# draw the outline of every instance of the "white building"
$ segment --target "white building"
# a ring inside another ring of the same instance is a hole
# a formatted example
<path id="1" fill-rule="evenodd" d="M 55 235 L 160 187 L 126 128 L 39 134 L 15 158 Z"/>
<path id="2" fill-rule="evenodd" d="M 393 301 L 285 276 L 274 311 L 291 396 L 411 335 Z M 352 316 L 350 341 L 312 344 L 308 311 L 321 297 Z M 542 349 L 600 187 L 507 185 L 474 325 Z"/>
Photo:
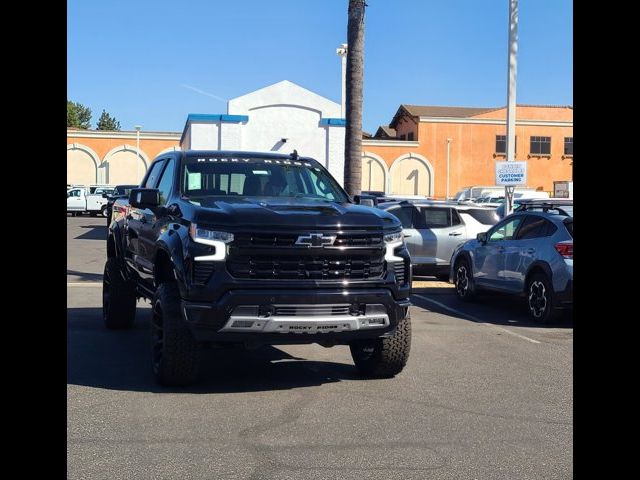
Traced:
<path id="1" fill-rule="evenodd" d="M 285 80 L 228 101 L 227 114 L 189 114 L 179 143 L 182 149 L 232 150 L 265 152 L 290 153 L 295 149 L 299 155 L 311 157 L 323 164 L 339 182 L 343 183 L 344 173 L 344 162 L 345 120 L 341 118 L 341 105 L 291 82 Z"/>

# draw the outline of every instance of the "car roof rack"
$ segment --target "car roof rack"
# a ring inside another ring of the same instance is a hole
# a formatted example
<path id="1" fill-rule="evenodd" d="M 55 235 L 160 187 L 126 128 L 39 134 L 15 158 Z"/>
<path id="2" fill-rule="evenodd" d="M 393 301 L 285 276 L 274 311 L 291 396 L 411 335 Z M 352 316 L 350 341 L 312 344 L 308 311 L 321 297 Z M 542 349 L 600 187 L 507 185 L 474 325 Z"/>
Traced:
<path id="1" fill-rule="evenodd" d="M 565 206 L 573 206 L 573 201 L 568 199 L 566 200 L 555 200 L 551 201 L 542 199 L 532 199 L 530 200 L 525 200 L 519 201 L 519 206 L 513 211 L 522 212 L 520 211 L 541 210 L 546 213 L 550 210 L 556 210 L 560 215 L 567 216 L 572 216 L 560 207 Z"/>

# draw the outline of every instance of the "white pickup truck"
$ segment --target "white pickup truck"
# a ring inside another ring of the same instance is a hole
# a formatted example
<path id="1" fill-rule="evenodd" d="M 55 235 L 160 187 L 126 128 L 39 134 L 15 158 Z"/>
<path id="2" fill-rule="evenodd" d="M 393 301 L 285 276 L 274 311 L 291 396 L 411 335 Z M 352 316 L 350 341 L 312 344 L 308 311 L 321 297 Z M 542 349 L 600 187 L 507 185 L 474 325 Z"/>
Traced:
<path id="1" fill-rule="evenodd" d="M 73 216 L 87 212 L 94 216 L 100 214 L 106 217 L 107 215 L 107 199 L 101 193 L 97 194 L 88 194 L 85 188 L 79 187 L 81 188 L 73 188 L 67 191 L 67 212 L 71 212 Z"/>

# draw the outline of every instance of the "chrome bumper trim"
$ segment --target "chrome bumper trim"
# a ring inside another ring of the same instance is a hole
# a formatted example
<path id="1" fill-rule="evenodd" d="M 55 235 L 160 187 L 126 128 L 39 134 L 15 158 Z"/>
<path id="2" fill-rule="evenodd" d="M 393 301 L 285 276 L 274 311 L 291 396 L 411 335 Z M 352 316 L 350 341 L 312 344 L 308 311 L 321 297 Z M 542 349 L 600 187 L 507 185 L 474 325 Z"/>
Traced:
<path id="1" fill-rule="evenodd" d="M 244 332 L 267 333 L 305 333 L 314 334 L 384 328 L 390 325 L 388 313 L 372 313 L 361 315 L 297 315 L 293 316 L 277 315 L 266 317 L 250 315 L 232 315 L 220 332 Z"/>

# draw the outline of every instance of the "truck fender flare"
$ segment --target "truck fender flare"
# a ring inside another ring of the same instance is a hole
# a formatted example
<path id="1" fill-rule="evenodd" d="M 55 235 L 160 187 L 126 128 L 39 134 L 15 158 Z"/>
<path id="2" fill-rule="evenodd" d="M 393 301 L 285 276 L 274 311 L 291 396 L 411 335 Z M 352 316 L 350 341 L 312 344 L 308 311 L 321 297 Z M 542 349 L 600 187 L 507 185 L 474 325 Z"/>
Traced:
<path id="1" fill-rule="evenodd" d="M 170 262 L 181 294 L 186 295 L 185 286 L 187 279 L 184 248 L 185 243 L 182 237 L 189 234 L 187 230 L 183 225 L 175 229 L 173 225 L 169 225 L 167 229 L 161 234 L 157 241 L 156 257 L 154 260 L 154 281 L 157 289 L 166 272 L 161 271 L 158 267 L 158 259 L 160 255 L 166 255 Z"/>
<path id="2" fill-rule="evenodd" d="M 124 259 L 124 247 L 122 229 L 118 223 L 114 223 L 113 225 L 109 227 L 109 235 L 107 241 L 107 257 L 109 258 L 113 256 L 122 260 Z M 110 241 L 113 241 L 113 250 L 111 250 Z"/>

